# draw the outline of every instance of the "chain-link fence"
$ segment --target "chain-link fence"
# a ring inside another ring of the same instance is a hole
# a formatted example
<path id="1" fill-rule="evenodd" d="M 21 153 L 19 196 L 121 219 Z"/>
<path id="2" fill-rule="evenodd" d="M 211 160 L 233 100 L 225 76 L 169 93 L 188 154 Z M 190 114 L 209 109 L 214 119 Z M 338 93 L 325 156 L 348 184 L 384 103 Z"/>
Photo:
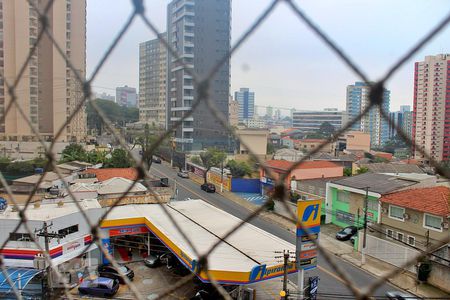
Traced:
<path id="1" fill-rule="evenodd" d="M 337 44 L 308 17 L 297 4 L 289 0 L 274 0 L 237 41 L 228 52 L 210 71 L 203 81 L 197 75 L 191 72 L 198 96 L 192 107 L 192 110 L 166 130 L 152 146 L 152 152 L 179 127 L 186 118 L 190 117 L 200 103 L 205 103 L 210 112 L 220 123 L 236 140 L 240 138 L 228 123 L 227 118 L 220 112 L 209 95 L 210 82 L 222 64 L 226 63 L 236 50 L 245 43 L 248 39 L 278 6 L 284 5 L 290 8 L 291 12 L 297 17 L 363 81 L 370 85 L 370 103 L 358 117 L 352 120 L 326 141 L 332 143 L 373 108 L 379 107 L 383 118 L 388 122 L 390 126 L 395 126 L 399 135 L 411 147 L 413 143 L 402 130 L 392 123 L 386 111 L 382 110 L 384 86 L 399 68 L 403 65 L 450 22 L 450 13 L 425 36 L 420 38 L 415 46 L 405 52 L 404 56 L 396 62 L 382 78 L 374 83 Z M 71 112 L 65 123 L 53 138 L 55 142 L 63 133 L 66 127 L 92 98 L 91 85 L 117 45 L 128 32 L 132 23 L 137 19 L 141 19 L 152 33 L 161 38 L 154 24 L 144 15 L 145 9 L 143 0 L 132 0 L 134 9 L 94 69 L 89 80 L 75 68 L 67 54 L 57 42 L 52 33 L 47 15 L 52 11 L 52 6 L 58 1 L 48 0 L 45 7 L 38 6 L 36 1 L 28 0 L 30 7 L 36 12 L 39 25 L 35 41 L 16 78 L 9 82 L 2 73 L 0 76 L 11 99 L 5 108 L 0 123 L 4 122 L 13 105 L 42 145 L 48 160 L 46 168 L 54 170 L 64 183 L 63 175 L 56 165 L 53 141 L 48 147 L 36 126 L 36 122 L 29 119 L 20 103 L 19 93 L 15 90 L 23 78 L 27 66 L 32 63 L 39 44 L 44 39 L 50 39 L 53 43 L 54 48 L 65 61 L 75 77 L 77 84 L 82 85 L 83 95 L 81 100 L 74 104 Z M 265 210 L 265 206 L 260 207 L 250 214 L 235 227 L 231 229 L 205 253 L 199 253 L 194 243 L 187 238 L 183 228 L 178 225 L 167 211 L 167 207 L 160 202 L 161 208 L 163 209 L 198 257 L 200 268 L 197 272 L 204 271 L 212 284 L 225 299 L 231 299 L 226 291 L 210 277 L 208 270 L 208 256 L 220 243 L 236 231 L 243 224 L 252 220 Z M 59 279 L 63 277 L 54 263 L 47 249 L 43 249 L 35 239 L 35 235 L 27 220 L 26 211 L 30 208 L 32 199 L 44 177 L 38 181 L 24 206 L 19 206 L 3 174 L 0 173 L 0 180 L 21 220 L 16 227 L 14 233 L 23 228 L 28 232 L 36 247 L 43 253 L 45 260 Z M 317 248 L 322 256 L 330 265 L 357 299 L 367 299 L 387 280 L 399 271 L 394 270 L 378 278 L 363 290 L 356 287 L 352 279 L 335 261 L 327 251 L 317 244 Z M 102 243 L 99 229 L 102 222 L 134 186 L 136 182 L 109 207 L 100 218 L 94 222 L 88 217 L 78 201 L 73 200 L 84 219 L 79 222 L 85 222 L 91 229 L 93 245 L 96 245 L 113 266 L 118 267 L 117 263 Z M 287 207 L 288 195 L 285 183 L 285 176 L 281 176 L 275 185 L 274 192 L 268 201 L 274 200 L 279 201 L 286 206 L 286 211 L 290 211 Z M 91 102 L 107 129 L 119 141 L 121 148 L 131 151 L 124 138 L 115 129 L 113 125 L 95 103 Z M 449 236 L 438 244 L 403 264 L 399 269 L 407 269 L 419 260 L 450 241 Z M 189 283 L 196 275 L 192 273 L 159 295 L 159 298 L 165 298 L 174 291 Z M 144 162 L 133 158 L 138 169 L 139 179 L 147 180 L 150 178 L 149 171 Z M 136 298 L 142 299 L 143 295 L 127 277 L 122 275 L 123 280 Z M 450 179 L 450 174 L 443 169 L 430 157 L 429 153 L 422 153 L 440 173 Z M 295 168 L 307 157 L 318 152 L 327 144 L 323 144 L 295 163 L 287 173 Z M 179 58 L 177 54 L 166 40 L 160 39 L 173 57 Z M 265 168 L 264 163 L 253 153 L 249 153 L 270 176 L 271 170 Z M 17 286 L 6 276 L 17 298 L 22 299 Z M 72 298 L 67 284 L 63 290 L 65 297 Z M 3 273 L 7 275 L 3 255 L 0 264 Z M 66 184 L 64 185 L 72 199 L 76 199 Z M 4 250 L 10 241 L 9 237 L 1 246 Z M 296 216 L 292 212 L 290 220 L 296 224 Z M 155 197 L 160 200 L 158 195 L 150 188 Z M 243 146 L 248 146 L 242 141 Z M 415 147 L 420 151 L 421 147 Z"/>

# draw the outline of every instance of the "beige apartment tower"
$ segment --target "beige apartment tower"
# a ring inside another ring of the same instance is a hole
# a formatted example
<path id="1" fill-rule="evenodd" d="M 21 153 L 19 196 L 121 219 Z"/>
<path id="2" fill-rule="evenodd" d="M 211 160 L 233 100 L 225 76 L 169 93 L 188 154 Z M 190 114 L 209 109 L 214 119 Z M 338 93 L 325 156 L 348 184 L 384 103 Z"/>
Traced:
<path id="1" fill-rule="evenodd" d="M 16 101 L 32 124 L 45 140 L 53 140 L 58 131 L 64 126 L 62 133 L 57 140 L 66 142 L 75 141 L 83 141 L 86 136 L 86 119 L 84 106 L 77 110 L 76 108 L 83 98 L 82 86 L 76 78 L 65 59 L 58 52 L 57 48 L 45 33 L 25 69 L 22 76 L 15 89 Z M 0 74 L 4 74 L 5 81 L 10 85 L 15 82 L 33 46 L 36 42 L 41 28 L 38 14 L 26 0 L 0 0 Z M 54 2 L 47 15 L 49 23 L 49 30 L 56 42 L 69 59 L 84 81 L 86 70 L 86 0 L 59 0 Z M 0 138 L 4 140 L 17 141 L 33 141 L 37 138 L 17 107 L 13 105 L 0 125 Z M 12 101 L 12 97 L 8 94 L 6 86 L 2 79 L 0 86 L 0 111 L 2 118 L 8 104 Z M 48 4 L 49 0 L 32 0 L 41 12 Z M 64 127 L 65 122 L 75 110 L 75 117 Z"/>
<path id="2" fill-rule="evenodd" d="M 419 148 L 423 150 L 431 156 L 435 161 L 447 161 L 450 157 L 450 71 L 450 54 L 440 54 L 435 56 L 426 56 L 424 61 L 415 63 L 414 76 L 414 102 L 412 128 L 412 136 L 414 141 L 418 147 L 413 147 L 414 157 L 418 159 L 426 158 L 419 152 Z"/>
<path id="3" fill-rule="evenodd" d="M 140 48 L 139 65 L 139 121 L 145 123 L 161 128 L 166 128 L 166 91 L 167 69 L 167 49 L 161 39 L 167 39 L 166 33 L 162 33 L 155 39 L 141 43 L 139 47 Z"/>

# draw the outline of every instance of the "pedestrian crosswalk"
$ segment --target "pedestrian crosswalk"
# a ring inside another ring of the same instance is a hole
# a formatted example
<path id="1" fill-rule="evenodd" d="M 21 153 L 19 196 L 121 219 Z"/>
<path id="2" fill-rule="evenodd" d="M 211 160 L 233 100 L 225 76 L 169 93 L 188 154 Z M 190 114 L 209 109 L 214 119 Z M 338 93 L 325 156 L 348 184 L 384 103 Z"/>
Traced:
<path id="1" fill-rule="evenodd" d="M 263 195 L 261 195 L 257 193 L 236 193 L 238 196 L 256 205 L 261 205 L 266 201 L 267 197 Z"/>

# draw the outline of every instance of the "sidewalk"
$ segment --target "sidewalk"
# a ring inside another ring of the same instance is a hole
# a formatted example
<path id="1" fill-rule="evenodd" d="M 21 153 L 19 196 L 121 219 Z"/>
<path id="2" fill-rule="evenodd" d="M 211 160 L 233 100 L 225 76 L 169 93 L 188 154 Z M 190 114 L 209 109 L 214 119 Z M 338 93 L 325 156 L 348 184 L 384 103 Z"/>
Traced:
<path id="1" fill-rule="evenodd" d="M 386 280 L 399 288 L 421 297 L 450 299 L 450 295 L 431 285 L 424 283 L 418 283 L 415 275 L 407 271 L 403 271 L 394 266 L 366 255 L 366 264 L 361 265 L 361 255 L 358 251 L 354 250 L 352 245 L 348 242 L 339 241 L 335 239 L 335 233 L 340 229 L 333 224 L 321 225 L 321 235 L 319 241 L 320 245 L 328 251 L 335 255 L 340 257 L 352 264 L 372 274 L 377 277 L 381 277 L 394 270 L 398 270 L 398 274 Z M 263 212 L 260 215 L 267 220 L 295 233 L 297 226 L 283 216 L 268 212 Z M 259 207 L 239 197 L 233 193 L 224 191 L 226 192 L 219 193 L 228 199 L 233 201 L 251 211 L 254 211 Z"/>

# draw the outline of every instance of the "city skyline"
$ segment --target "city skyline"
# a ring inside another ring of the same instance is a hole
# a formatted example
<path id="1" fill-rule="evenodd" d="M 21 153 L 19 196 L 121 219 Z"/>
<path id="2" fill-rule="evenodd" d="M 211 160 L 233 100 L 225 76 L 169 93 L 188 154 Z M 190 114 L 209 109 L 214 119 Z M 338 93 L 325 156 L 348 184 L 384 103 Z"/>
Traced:
<path id="1" fill-rule="evenodd" d="M 310 32 L 303 25 L 282 2 L 257 31 L 233 56 L 231 62 L 231 92 L 242 86 L 247 86 L 258 94 L 258 105 L 268 106 L 275 103 L 279 106 L 299 109 L 312 110 L 330 107 L 345 108 L 345 88 L 349 82 L 354 82 L 360 80 L 341 63 L 331 51 Z M 364 4 L 348 1 L 344 3 L 323 2 L 319 3 L 306 3 L 301 5 L 305 12 L 374 80 L 380 78 L 394 62 L 395 62 L 437 23 L 447 12 L 446 1 L 435 1 L 432 6 L 426 1 L 417 2 L 413 7 L 407 6 L 405 1 L 390 3 L 390 11 L 385 11 L 383 3 L 371 4 Z M 101 92 L 106 90 L 97 87 L 113 88 L 120 85 L 138 86 L 138 44 L 156 37 L 140 22 L 136 21 L 114 52 L 94 82 L 94 90 Z M 93 67 L 127 17 L 132 8 L 128 1 L 118 2 L 113 6 L 108 4 L 110 9 L 106 15 L 103 10 L 105 1 L 97 0 L 88 2 L 88 74 L 92 72 Z M 448 52 L 445 41 L 450 38 L 450 30 L 446 28 L 401 68 L 387 84 L 386 88 L 392 91 L 391 100 L 391 110 L 397 110 L 400 105 L 413 105 L 413 80 L 412 73 L 414 62 L 419 61 L 426 55 L 434 55 Z M 232 42 L 235 42 L 268 4 L 268 0 L 255 3 L 240 1 L 233 1 L 232 32 Z M 167 1 L 145 1 L 147 9 L 147 15 L 161 32 L 165 30 L 165 6 Z M 323 82 L 325 72 L 328 89 L 317 89 Z M 324 11 L 325 4 L 333 14 Z M 106 22 L 112 17 L 118 22 Z M 361 12 L 369 10 L 372 14 L 368 15 Z M 377 21 L 381 18 L 385 20 L 382 25 Z M 291 39 L 301 34 L 302 39 Z M 395 25 L 396 31 L 388 30 Z M 362 21 L 368 26 L 359 26 Z"/>

